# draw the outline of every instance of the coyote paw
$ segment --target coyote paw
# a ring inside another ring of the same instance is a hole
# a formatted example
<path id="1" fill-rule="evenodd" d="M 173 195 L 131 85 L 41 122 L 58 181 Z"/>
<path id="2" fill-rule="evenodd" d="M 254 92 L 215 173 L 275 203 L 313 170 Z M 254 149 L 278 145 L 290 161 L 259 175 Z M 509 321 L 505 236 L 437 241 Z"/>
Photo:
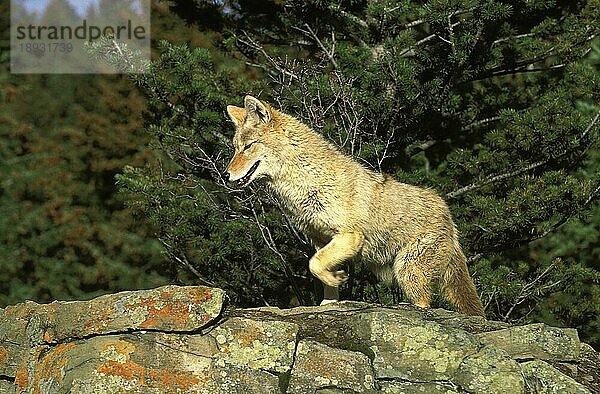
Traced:
<path id="1" fill-rule="evenodd" d="M 348 275 L 345 271 L 341 270 L 335 271 L 330 271 L 326 269 L 326 265 L 323 265 L 316 256 L 312 257 L 309 262 L 309 268 L 312 274 L 320 280 L 326 285 L 337 288 L 348 280 Z"/>
<path id="2" fill-rule="evenodd" d="M 348 280 L 348 274 L 342 270 L 331 272 L 326 272 L 323 276 L 319 278 L 322 282 L 330 286 L 334 287 L 338 287 L 344 283 Z"/>

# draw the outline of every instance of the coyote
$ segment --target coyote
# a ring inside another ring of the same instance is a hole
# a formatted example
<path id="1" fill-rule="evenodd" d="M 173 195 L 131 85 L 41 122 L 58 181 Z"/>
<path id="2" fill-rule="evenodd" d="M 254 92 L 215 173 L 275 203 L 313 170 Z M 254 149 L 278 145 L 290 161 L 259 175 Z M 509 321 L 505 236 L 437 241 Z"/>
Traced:
<path id="1" fill-rule="evenodd" d="M 458 233 L 446 204 L 434 191 L 397 182 L 391 176 L 370 171 L 326 141 L 322 136 L 291 116 L 274 109 L 270 105 L 251 96 L 245 96 L 244 107 L 228 106 L 227 111 L 236 128 L 233 143 L 235 153 L 227 169 L 228 178 L 243 187 L 260 178 L 264 178 L 297 223 L 300 230 L 308 236 L 316 248 L 316 253 L 309 259 L 309 269 L 324 285 L 324 303 L 333 302 L 339 299 L 338 287 L 347 280 L 347 274 L 339 268 L 347 259 L 360 257 L 380 279 L 390 281 L 396 279 L 413 304 L 423 308 L 430 307 L 432 296 L 432 280 L 439 279 L 445 297 L 463 314 L 484 316 L 484 310 L 466 266 L 466 260 L 458 240 Z"/>

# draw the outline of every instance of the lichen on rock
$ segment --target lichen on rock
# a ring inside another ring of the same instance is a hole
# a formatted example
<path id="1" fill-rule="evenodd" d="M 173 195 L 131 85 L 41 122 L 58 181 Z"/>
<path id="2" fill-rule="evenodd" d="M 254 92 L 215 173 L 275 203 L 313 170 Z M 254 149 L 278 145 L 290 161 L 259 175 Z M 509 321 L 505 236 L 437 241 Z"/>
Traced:
<path id="1" fill-rule="evenodd" d="M 227 364 L 236 365 L 245 365 L 252 369 L 260 369 L 276 373 L 287 373 L 291 368 L 295 350 L 298 328 L 296 324 L 283 322 L 263 322 L 239 318 L 232 318 L 217 327 L 209 334 L 215 338 L 220 352 L 216 357 L 217 364 L 223 367 Z"/>
<path id="2" fill-rule="evenodd" d="M 370 393 L 375 392 L 375 383 L 374 373 L 369 358 L 362 353 L 332 348 L 317 342 L 306 340 L 298 342 L 296 358 L 289 383 L 288 393 L 303 394 L 313 393 L 319 389 L 332 388 L 339 390 L 351 390 L 356 393 Z"/>
<path id="3" fill-rule="evenodd" d="M 451 378 L 458 369 L 464 358 L 477 352 L 481 345 L 476 336 L 460 329 L 449 329 L 435 322 L 418 319 L 407 321 L 393 313 L 375 312 L 361 315 L 370 332 L 370 338 L 371 348 L 375 354 L 374 365 L 375 373 L 378 378 L 398 378 L 407 380 L 420 381 L 447 380 Z"/>
<path id="4" fill-rule="evenodd" d="M 477 353 L 470 355 L 463 360 L 458 370 L 452 380 L 454 382 L 464 389 L 470 392 L 485 392 L 488 394 L 503 394 L 507 393 L 518 394 L 525 392 L 525 384 L 519 364 L 504 350 L 490 346 L 486 346 Z"/>
<path id="5" fill-rule="evenodd" d="M 574 361 L 578 359 L 580 350 L 580 343 L 576 329 L 568 329 L 551 327 L 541 323 L 537 323 L 528 325 L 511 327 L 504 329 L 477 334 L 483 343 L 499 347 L 505 350 L 513 357 L 519 359 L 527 359 L 538 358 L 546 360 L 567 361 Z"/>
<path id="6" fill-rule="evenodd" d="M 563 374 L 546 362 L 538 360 L 521 363 L 521 367 L 526 380 L 529 392 L 551 394 L 591 394 L 591 391 L 570 377 Z M 595 386 L 598 391 L 600 387 L 597 383 Z"/>

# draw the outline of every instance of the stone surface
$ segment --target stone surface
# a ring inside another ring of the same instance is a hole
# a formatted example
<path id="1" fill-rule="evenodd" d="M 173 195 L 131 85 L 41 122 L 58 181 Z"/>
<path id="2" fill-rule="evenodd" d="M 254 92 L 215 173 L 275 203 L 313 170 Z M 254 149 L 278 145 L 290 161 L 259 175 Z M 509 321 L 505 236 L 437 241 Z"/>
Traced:
<path id="1" fill-rule="evenodd" d="M 525 392 L 525 384 L 519 364 L 508 355 L 504 350 L 496 348 L 490 346 L 486 346 L 477 353 L 469 356 L 464 359 L 452 381 L 464 389 L 470 392 L 482 392 L 490 394 L 504 394 L 506 393 L 517 394 Z"/>
<path id="2" fill-rule="evenodd" d="M 48 393 L 73 393 L 118 392 L 122 388 L 136 392 L 165 392 L 170 389 L 188 392 L 202 388 L 206 381 L 206 376 L 211 370 L 213 363 L 210 355 L 192 352 L 186 337 L 172 337 L 176 334 L 147 333 L 143 336 L 131 334 L 99 336 L 53 346 L 43 345 L 37 347 L 29 363 L 18 370 L 16 383 L 23 392 Z M 210 349 L 210 345 L 202 348 Z"/>
<path id="3" fill-rule="evenodd" d="M 400 316 L 383 312 L 373 312 L 361 315 L 363 328 L 369 332 L 368 340 L 374 355 L 373 364 L 377 378 L 397 378 L 414 381 L 449 380 L 457 371 L 465 357 L 476 353 L 481 345 L 476 336 L 460 329 L 450 329 L 435 322 L 418 319 L 408 320 Z"/>
<path id="4" fill-rule="evenodd" d="M 549 394 L 591 394 L 591 391 L 570 377 L 563 374 L 558 370 L 542 360 L 536 360 L 520 364 L 527 383 L 527 386 L 530 392 Z M 600 389 L 597 385 L 595 389 Z"/>
<path id="5" fill-rule="evenodd" d="M 599 394 L 600 392 L 600 353 L 594 350 L 590 345 L 581 342 L 580 351 L 580 357 L 576 365 L 576 369 L 575 373 L 572 373 L 572 369 L 563 371 L 579 381 L 590 387 L 596 387 Z M 559 369 L 560 365 L 556 365 Z"/>
<path id="6" fill-rule="evenodd" d="M 27 365 L 17 372 L 17 387 L 26 392 L 57 394 L 66 393 L 83 394 L 99 392 L 116 393 L 124 388 L 129 392 L 183 393 L 212 392 L 258 392 L 267 388 L 278 390 L 278 377 L 273 374 L 243 365 L 228 365 L 220 362 L 220 351 L 214 339 L 208 335 L 169 334 L 154 332 L 148 332 L 143 334 L 129 334 L 100 336 L 53 346 L 43 345 L 36 348 L 34 356 Z"/>
<path id="7" fill-rule="evenodd" d="M 35 328 L 40 331 L 45 342 L 55 342 L 67 338 L 80 338 L 95 334 L 106 334 L 131 329 L 148 329 L 166 331 L 193 331 L 203 327 L 219 315 L 223 304 L 224 294 L 223 290 L 204 287 L 190 287 L 166 286 L 157 289 L 137 292 L 125 292 L 103 296 L 87 302 L 82 301 L 49 304 L 46 308 L 49 315 L 43 325 Z"/>
<path id="8" fill-rule="evenodd" d="M 97 335 L 145 329 L 182 332 L 198 330 L 213 321 L 221 312 L 225 295 L 222 290 L 198 286 L 193 287 L 165 286 L 156 289 L 132 292 L 123 292 L 99 297 L 89 301 L 55 302 L 48 304 L 39 304 L 32 302 L 7 307 L 0 315 L 0 375 L 13 376 L 17 367 L 28 354 L 32 346 L 43 344 L 59 343 L 63 341 Z"/>
<path id="9" fill-rule="evenodd" d="M 255 394 L 276 393 L 280 392 L 280 381 L 278 376 L 262 370 L 257 370 L 242 366 L 227 365 L 217 369 L 213 369 L 207 377 L 208 379 L 207 384 L 198 392 L 210 394 L 214 393 L 223 394 Z"/>
<path id="10" fill-rule="evenodd" d="M 408 305 L 387 307 L 355 302 L 342 302 L 320 307 L 233 309 L 222 310 L 225 294 L 219 289 L 168 286 L 152 290 L 120 293 L 82 302 L 56 302 L 44 305 L 29 302 L 0 309 L 0 393 L 56 394 L 135 393 L 166 394 L 211 393 L 436 393 L 577 393 L 600 392 L 600 357 L 594 349 L 580 342 L 575 331 L 534 324 L 517 327 L 439 309 L 424 310 Z"/>
<path id="11" fill-rule="evenodd" d="M 225 364 L 247 366 L 252 369 L 260 369 L 274 373 L 285 373 L 291 369 L 296 345 L 296 339 L 298 328 L 297 324 L 282 322 L 264 322 L 238 318 L 232 318 L 215 328 L 210 334 L 215 338 L 219 351 L 217 358 L 217 363 L 224 366 Z"/>
<path id="12" fill-rule="evenodd" d="M 13 383 L 8 381 L 4 381 L 0 380 L 0 393 L 5 394 L 14 394 L 16 391 L 16 387 Z"/>
<path id="13" fill-rule="evenodd" d="M 18 366 L 28 355 L 30 348 L 30 340 L 27 328 L 30 318 L 35 314 L 40 305 L 32 302 L 27 302 L 16 306 L 9 306 L 0 313 L 0 375 L 10 376 L 14 376 Z"/>
<path id="14" fill-rule="evenodd" d="M 317 390 L 329 389 L 338 390 L 351 390 L 356 393 L 375 393 L 375 383 L 374 374 L 368 357 L 362 353 L 332 348 L 317 342 L 303 340 L 298 343 L 296 354 L 296 358 L 289 383 L 288 393 L 303 394 L 313 393 Z"/>
<path id="15" fill-rule="evenodd" d="M 386 382 L 382 382 L 381 389 L 382 392 L 388 394 L 456 394 L 460 393 L 457 386 L 449 383 L 445 384 L 441 383 L 435 383 L 399 382 Z"/>
<path id="16" fill-rule="evenodd" d="M 479 337 L 483 343 L 501 348 L 508 352 L 513 358 L 520 359 L 526 359 L 539 358 L 544 360 L 563 361 L 573 361 L 579 359 L 580 347 L 580 343 L 576 329 L 566 329 L 551 327 L 541 323 L 522 326 L 517 326 L 495 331 L 487 332 L 479 334 Z"/>
<path id="17" fill-rule="evenodd" d="M 423 311 L 423 313 L 427 320 L 432 320 L 444 325 L 443 326 L 460 329 L 472 333 L 479 333 L 509 328 L 510 324 L 504 322 L 488 320 L 481 317 L 473 316 L 466 316 L 454 311 L 450 311 L 442 309 L 430 309 Z"/>

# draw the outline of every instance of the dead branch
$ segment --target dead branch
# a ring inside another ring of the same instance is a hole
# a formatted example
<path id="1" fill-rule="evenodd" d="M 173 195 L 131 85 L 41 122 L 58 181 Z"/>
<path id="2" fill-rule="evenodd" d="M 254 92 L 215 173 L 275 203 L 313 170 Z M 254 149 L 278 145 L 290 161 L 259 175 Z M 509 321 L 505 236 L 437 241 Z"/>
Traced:
<path id="1" fill-rule="evenodd" d="M 301 291 L 298 287 L 295 282 L 293 271 L 290 267 L 287 261 L 283 255 L 278 249 L 270 231 L 268 227 L 260 222 L 258 215 L 254 207 L 250 207 L 254 216 L 254 220 L 258 227 L 267 246 L 281 261 L 284 274 L 288 280 L 294 293 L 302 306 L 304 303 L 304 299 Z M 265 212 L 264 207 L 260 199 L 259 202 L 263 215 Z"/>
<path id="2" fill-rule="evenodd" d="M 537 291 L 544 291 L 556 286 L 562 282 L 560 280 L 548 285 L 537 287 L 537 283 L 543 279 L 554 269 L 557 263 L 554 260 L 544 271 L 539 274 L 531 281 L 522 286 L 520 291 L 516 298 L 514 299 L 513 303 L 506 313 L 502 317 L 502 321 L 507 321 L 511 313 L 513 312 L 515 308 L 531 298 L 535 293 Z"/>
<path id="3" fill-rule="evenodd" d="M 165 241 L 162 237 L 158 237 L 159 242 L 163 245 L 168 256 L 190 272 L 193 273 L 200 282 L 201 283 L 207 286 L 216 287 L 216 284 L 204 278 L 195 267 L 191 263 L 187 257 L 184 253 L 177 254 L 173 252 L 173 247 Z"/>

